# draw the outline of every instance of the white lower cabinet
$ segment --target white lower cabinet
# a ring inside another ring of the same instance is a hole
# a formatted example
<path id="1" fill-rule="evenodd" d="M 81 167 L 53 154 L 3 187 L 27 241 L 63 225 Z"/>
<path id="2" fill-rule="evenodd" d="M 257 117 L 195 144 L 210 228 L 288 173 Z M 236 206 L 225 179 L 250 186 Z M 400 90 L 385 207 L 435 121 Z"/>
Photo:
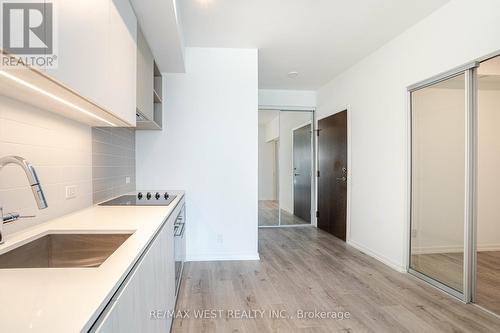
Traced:
<path id="1" fill-rule="evenodd" d="M 168 313 L 174 311 L 175 303 L 174 241 L 173 227 L 176 217 L 172 214 L 162 228 L 146 253 L 136 267 L 107 308 L 92 331 L 103 333 L 169 332 L 172 320 Z"/>

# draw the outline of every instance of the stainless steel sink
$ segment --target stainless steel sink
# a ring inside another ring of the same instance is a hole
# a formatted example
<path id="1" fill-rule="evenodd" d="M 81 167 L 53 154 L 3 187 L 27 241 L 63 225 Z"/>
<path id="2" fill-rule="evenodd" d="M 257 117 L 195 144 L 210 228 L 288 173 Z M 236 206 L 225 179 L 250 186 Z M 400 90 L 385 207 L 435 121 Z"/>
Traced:
<path id="1" fill-rule="evenodd" d="M 26 244 L 0 255 L 0 269 L 17 268 L 41 268 L 98 267 L 130 237 L 131 233 L 121 233 L 119 234 L 49 234 L 34 240 Z"/>

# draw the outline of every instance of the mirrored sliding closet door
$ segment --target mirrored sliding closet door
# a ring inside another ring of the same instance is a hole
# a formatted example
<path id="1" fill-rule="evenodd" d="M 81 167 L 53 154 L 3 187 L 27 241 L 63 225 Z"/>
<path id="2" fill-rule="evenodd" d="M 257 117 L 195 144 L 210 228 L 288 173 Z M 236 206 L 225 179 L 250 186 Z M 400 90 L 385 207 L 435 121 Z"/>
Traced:
<path id="1" fill-rule="evenodd" d="M 259 227 L 310 225 L 312 220 L 314 180 L 313 175 L 314 166 L 313 135 L 313 111 L 259 110 Z"/>
<path id="2" fill-rule="evenodd" d="M 466 237 L 467 214 L 469 202 L 468 193 L 468 166 L 469 157 L 467 128 L 469 120 L 466 90 L 466 72 L 461 72 L 422 86 L 411 91 L 411 217 L 409 269 L 412 273 L 462 299 L 464 295 L 466 256 Z"/>

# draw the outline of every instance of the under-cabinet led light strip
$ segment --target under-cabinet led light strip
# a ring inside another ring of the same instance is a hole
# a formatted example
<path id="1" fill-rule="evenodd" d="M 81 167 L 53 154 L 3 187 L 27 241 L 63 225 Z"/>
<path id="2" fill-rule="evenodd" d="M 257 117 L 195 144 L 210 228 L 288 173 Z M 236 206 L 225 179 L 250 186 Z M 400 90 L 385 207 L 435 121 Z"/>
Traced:
<path id="1" fill-rule="evenodd" d="M 16 77 L 0 69 L 0 75 L 8 78 L 18 83 L 35 91 L 53 99 L 57 101 L 74 109 L 94 118 L 117 128 L 117 125 L 107 120 L 68 101 L 57 96 L 38 87 L 34 85 Z"/>

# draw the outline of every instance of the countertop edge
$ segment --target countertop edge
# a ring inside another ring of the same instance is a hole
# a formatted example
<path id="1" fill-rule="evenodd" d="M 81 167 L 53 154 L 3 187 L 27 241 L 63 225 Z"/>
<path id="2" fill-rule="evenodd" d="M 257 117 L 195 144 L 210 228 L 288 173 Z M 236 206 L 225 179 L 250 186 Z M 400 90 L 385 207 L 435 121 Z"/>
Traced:
<path id="1" fill-rule="evenodd" d="M 183 202 L 184 198 L 184 193 L 179 193 L 177 198 L 173 202 L 178 201 L 173 208 L 163 218 L 163 220 L 154 231 L 144 246 L 138 252 L 133 260 L 128 266 L 125 271 L 105 298 L 104 298 L 99 306 L 86 323 L 82 328 L 80 332 L 89 332 L 98 322 L 101 316 L 110 302 L 112 302 L 114 295 L 118 292 L 120 288 L 127 279 L 127 278 L 133 271 L 145 254 L 160 231 L 167 222 L 170 217 L 175 211 L 179 205 Z"/>

